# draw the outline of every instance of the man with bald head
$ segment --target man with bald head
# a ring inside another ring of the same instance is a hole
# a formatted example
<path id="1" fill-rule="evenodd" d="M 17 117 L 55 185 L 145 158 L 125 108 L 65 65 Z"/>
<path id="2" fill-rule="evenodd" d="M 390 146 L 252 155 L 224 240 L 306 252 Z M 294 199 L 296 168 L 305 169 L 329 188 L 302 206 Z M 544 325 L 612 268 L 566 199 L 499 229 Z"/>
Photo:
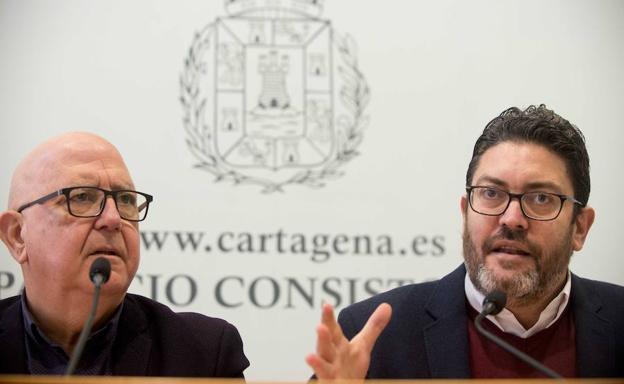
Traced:
<path id="1" fill-rule="evenodd" d="M 136 190 L 122 157 L 113 145 L 101 137 L 88 133 L 68 133 L 48 140 L 27 155 L 14 171 L 9 197 L 8 210 L 0 214 L 0 237 L 23 272 L 24 289 L 21 295 L 0 301 L 0 373 L 33 374 L 64 374 L 92 304 L 94 286 L 89 277 L 90 264 L 98 257 L 105 257 L 111 264 L 110 280 L 103 285 L 93 328 L 76 374 L 104 375 L 243 377 L 243 371 L 249 364 L 244 354 L 239 334 L 234 326 L 222 320 L 191 313 L 176 314 L 166 307 L 146 298 L 126 292 L 138 268 L 140 256 L 138 223 L 145 219 L 152 196 Z"/>

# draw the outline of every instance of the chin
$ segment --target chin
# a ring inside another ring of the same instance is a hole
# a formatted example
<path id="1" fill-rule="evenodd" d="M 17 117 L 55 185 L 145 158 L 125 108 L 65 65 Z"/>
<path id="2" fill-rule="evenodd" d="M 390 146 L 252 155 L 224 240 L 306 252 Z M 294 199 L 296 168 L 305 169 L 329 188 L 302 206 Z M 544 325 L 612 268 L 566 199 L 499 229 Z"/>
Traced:
<path id="1" fill-rule="evenodd" d="M 111 274 L 109 279 L 102 287 L 102 294 L 113 295 L 118 294 L 123 295 L 127 290 L 130 284 L 126 279 L 116 274 Z"/>
<path id="2" fill-rule="evenodd" d="M 500 268 L 493 268 L 481 265 L 478 270 L 477 279 L 480 287 L 486 292 L 491 292 L 495 290 L 500 290 L 504 292 L 510 297 L 521 297 L 535 292 L 537 287 L 539 287 L 539 274 L 533 269 L 523 271 L 513 270 L 500 270 Z"/>
<path id="3" fill-rule="evenodd" d="M 486 268 L 501 278 L 510 278 L 520 273 L 524 274 L 529 273 L 533 273 L 536 269 L 535 260 L 532 258 L 516 259 L 512 260 L 489 257 L 486 262 Z"/>

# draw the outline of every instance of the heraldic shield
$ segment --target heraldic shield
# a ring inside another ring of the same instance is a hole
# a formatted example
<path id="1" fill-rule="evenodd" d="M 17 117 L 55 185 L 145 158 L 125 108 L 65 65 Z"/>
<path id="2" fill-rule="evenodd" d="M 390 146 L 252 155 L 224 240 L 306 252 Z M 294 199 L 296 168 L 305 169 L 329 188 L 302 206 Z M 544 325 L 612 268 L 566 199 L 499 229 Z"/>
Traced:
<path id="1" fill-rule="evenodd" d="M 256 0 L 228 0 L 225 5 L 230 17 L 219 18 L 197 33 L 189 52 L 181 78 L 181 100 L 184 110 L 184 120 L 188 146 L 199 162 L 196 166 L 213 174 L 218 182 L 230 180 L 236 184 L 259 184 L 267 192 L 278 191 L 290 183 L 316 187 L 324 186 L 325 180 L 341 176 L 341 166 L 356 155 L 367 119 L 363 112 L 369 100 L 369 88 L 357 65 L 354 43 L 350 37 L 338 37 L 329 21 L 320 19 L 321 2 L 317 0 L 264 1 Z"/>

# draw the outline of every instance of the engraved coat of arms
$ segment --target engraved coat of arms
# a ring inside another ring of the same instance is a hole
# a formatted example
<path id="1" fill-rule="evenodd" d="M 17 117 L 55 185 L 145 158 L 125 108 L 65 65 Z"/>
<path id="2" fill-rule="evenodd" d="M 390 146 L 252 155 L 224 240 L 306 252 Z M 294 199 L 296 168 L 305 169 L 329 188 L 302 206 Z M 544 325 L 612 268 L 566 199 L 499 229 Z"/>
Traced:
<path id="1" fill-rule="evenodd" d="M 318 0 L 225 0 L 228 17 L 217 19 L 195 34 L 180 77 L 180 98 L 183 108 L 183 120 L 188 148 L 198 161 L 194 166 L 215 176 L 215 181 L 229 181 L 235 184 L 253 184 L 261 186 L 263 192 L 283 191 L 287 185 L 324 186 L 325 181 L 342 175 L 341 167 L 357 154 L 368 119 L 365 113 L 370 94 L 369 88 L 358 66 L 355 43 L 349 36 L 337 34 L 328 20 L 321 19 L 322 2 Z"/>

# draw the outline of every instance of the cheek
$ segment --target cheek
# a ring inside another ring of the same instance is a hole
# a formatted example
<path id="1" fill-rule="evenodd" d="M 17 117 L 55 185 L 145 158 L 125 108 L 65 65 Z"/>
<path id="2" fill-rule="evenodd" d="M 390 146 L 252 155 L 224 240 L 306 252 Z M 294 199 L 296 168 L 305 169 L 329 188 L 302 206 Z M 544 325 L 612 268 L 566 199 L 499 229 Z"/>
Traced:
<path id="1" fill-rule="evenodd" d="M 554 227 L 542 230 L 543 231 L 535 231 L 533 239 L 528 238 L 538 244 L 544 249 L 546 253 L 558 255 L 564 252 L 572 252 L 574 244 L 573 237 L 573 228 L 570 226 L 565 227 L 561 226 L 562 227 Z"/>
<path id="2" fill-rule="evenodd" d="M 79 272 L 82 267 L 82 261 L 80 260 L 81 250 L 88 233 L 88 227 L 83 230 L 80 226 L 71 226 L 43 220 L 35 227 L 31 227 L 24 231 L 24 238 L 28 260 L 28 268 L 33 277 L 49 283 L 54 282 L 61 284 L 67 277 Z"/>
<path id="3" fill-rule="evenodd" d="M 466 224 L 464 230 L 468 232 L 475 246 L 480 250 L 485 240 L 493 234 L 494 234 L 497 229 L 497 217 L 493 217 L 476 214 L 471 214 L 469 211 L 466 217 Z"/>
<path id="4" fill-rule="evenodd" d="M 127 265 L 129 276 L 131 279 L 136 272 L 138 268 L 140 257 L 140 248 L 139 233 L 137 228 L 133 227 L 129 227 L 124 230 L 124 239 L 128 255 Z"/>

